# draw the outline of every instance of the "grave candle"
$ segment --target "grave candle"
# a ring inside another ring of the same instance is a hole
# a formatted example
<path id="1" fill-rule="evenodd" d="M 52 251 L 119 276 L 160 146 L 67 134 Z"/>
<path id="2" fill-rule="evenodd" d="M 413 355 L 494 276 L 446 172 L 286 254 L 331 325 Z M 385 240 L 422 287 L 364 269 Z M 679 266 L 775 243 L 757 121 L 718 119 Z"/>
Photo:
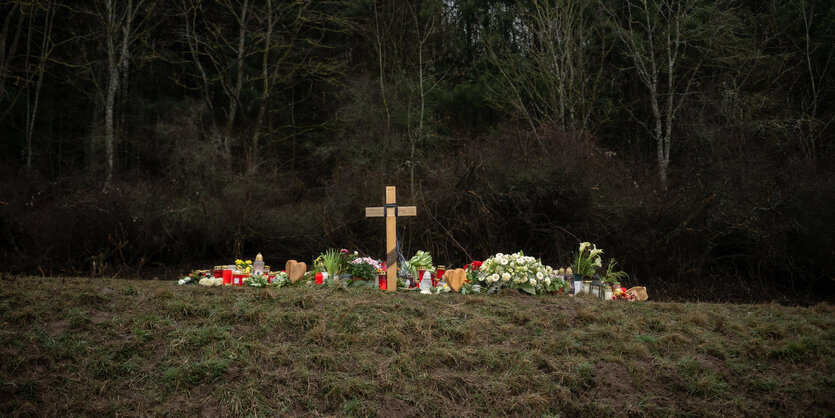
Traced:
<path id="1" fill-rule="evenodd" d="M 262 254 L 258 253 L 256 257 L 255 261 L 252 266 L 252 270 L 253 274 L 256 273 L 264 273 L 265 265 Z"/>
<path id="2" fill-rule="evenodd" d="M 235 286 L 242 286 L 244 285 L 243 280 L 243 278 L 247 276 L 246 274 L 239 270 L 238 270 L 234 272 L 233 273 L 232 278 L 234 287 Z"/>
<path id="3" fill-rule="evenodd" d="M 214 266 L 213 271 L 213 277 L 216 278 L 222 278 L 223 270 L 224 270 L 224 266 Z"/>
<path id="4" fill-rule="evenodd" d="M 224 269 L 222 273 L 223 283 L 225 285 L 230 285 L 232 282 L 232 273 L 233 275 L 232 269 L 228 265 L 225 270 Z"/>
<path id="5" fill-rule="evenodd" d="M 387 275 L 385 274 L 380 274 L 378 277 L 378 285 L 381 290 L 387 290 Z"/>
<path id="6" fill-rule="evenodd" d="M 437 287 L 438 281 L 442 278 L 444 274 L 446 269 L 444 265 L 439 265 L 436 270 L 436 274 L 433 279 L 432 284 L 433 287 Z"/>

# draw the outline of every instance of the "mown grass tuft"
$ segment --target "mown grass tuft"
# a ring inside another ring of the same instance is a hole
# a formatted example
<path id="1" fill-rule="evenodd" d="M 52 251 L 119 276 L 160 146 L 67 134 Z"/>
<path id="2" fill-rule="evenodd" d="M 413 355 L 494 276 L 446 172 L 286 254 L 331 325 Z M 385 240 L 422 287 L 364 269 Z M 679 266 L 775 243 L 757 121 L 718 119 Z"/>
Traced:
<path id="1" fill-rule="evenodd" d="M 835 408 L 835 309 L 826 303 L 803 309 L 773 305 L 733 305 L 603 302 L 586 298 L 528 297 L 512 292 L 497 296 L 389 294 L 371 290 L 210 288 L 141 281 L 27 278 L 7 280 L 0 289 L 0 415 L 120 415 L 143 411 L 157 415 L 342 415 L 347 416 L 492 415 L 574 416 L 599 415 L 829 415 Z"/>

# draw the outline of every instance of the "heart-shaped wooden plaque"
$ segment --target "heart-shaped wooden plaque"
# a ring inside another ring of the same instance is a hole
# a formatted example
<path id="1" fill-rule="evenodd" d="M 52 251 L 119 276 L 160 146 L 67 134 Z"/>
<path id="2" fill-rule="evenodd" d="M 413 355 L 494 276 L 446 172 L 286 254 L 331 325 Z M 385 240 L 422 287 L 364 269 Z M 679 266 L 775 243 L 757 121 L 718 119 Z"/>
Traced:
<path id="1" fill-rule="evenodd" d="M 295 260 L 289 260 L 286 264 L 286 272 L 291 282 L 294 283 L 301 279 L 304 275 L 306 271 L 307 265 L 303 262 L 298 262 Z"/>
<path id="2" fill-rule="evenodd" d="M 445 272 L 444 277 L 447 283 L 454 291 L 458 292 L 461 287 L 464 283 L 466 278 L 466 272 L 464 269 L 458 268 L 459 269 L 449 270 Z"/>

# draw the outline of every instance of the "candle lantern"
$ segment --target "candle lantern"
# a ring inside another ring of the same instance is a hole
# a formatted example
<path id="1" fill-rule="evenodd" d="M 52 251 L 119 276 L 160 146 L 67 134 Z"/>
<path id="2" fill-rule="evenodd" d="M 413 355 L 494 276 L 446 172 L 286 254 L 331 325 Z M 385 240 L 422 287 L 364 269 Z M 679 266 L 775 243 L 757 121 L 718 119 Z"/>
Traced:
<path id="1" fill-rule="evenodd" d="M 213 277 L 216 278 L 222 278 L 224 267 L 225 266 L 214 266 L 213 271 Z"/>
<path id="2" fill-rule="evenodd" d="M 264 274 L 265 270 L 265 265 L 262 254 L 258 253 L 256 256 L 255 262 L 252 265 L 252 270 L 253 274 L 258 273 Z"/>
<path id="3" fill-rule="evenodd" d="M 590 293 L 596 297 L 602 299 L 605 297 L 605 292 L 604 288 L 603 283 L 600 282 L 599 278 L 595 276 L 592 282 L 590 282 L 589 287 Z"/>

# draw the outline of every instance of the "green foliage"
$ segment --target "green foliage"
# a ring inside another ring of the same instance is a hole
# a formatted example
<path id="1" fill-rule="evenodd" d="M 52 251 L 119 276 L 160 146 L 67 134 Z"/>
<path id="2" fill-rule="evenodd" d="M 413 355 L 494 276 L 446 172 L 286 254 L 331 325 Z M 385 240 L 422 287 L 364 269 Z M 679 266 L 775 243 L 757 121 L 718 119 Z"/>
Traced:
<path id="1" fill-rule="evenodd" d="M 629 277 L 628 273 L 621 271 L 615 271 L 615 267 L 617 263 L 615 259 L 611 258 L 607 267 L 606 272 L 601 280 L 605 283 L 610 284 L 620 283 Z"/>
<path id="2" fill-rule="evenodd" d="M 339 273 L 340 273 L 341 261 L 342 256 L 339 250 L 335 249 L 329 249 L 324 253 L 320 255 L 321 262 L 328 274 L 330 279 L 336 278 Z"/>
<path id="3" fill-rule="evenodd" d="M 347 273 L 354 277 L 360 278 L 366 280 L 373 280 L 378 277 L 378 273 L 375 268 L 371 265 L 367 263 L 352 263 L 348 265 Z"/>

